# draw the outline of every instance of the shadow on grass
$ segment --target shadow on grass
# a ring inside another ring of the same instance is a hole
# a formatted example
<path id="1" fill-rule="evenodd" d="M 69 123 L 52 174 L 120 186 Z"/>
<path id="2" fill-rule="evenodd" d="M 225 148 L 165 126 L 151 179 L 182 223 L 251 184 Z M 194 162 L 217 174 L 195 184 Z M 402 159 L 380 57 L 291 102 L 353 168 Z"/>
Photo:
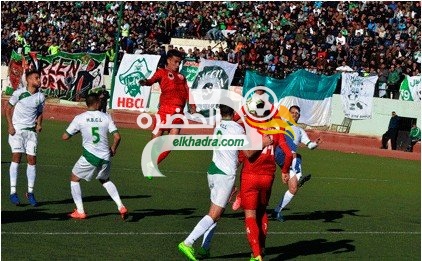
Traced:
<path id="1" fill-rule="evenodd" d="M 89 202 L 108 201 L 112 201 L 111 197 L 109 196 L 103 195 L 105 196 L 87 196 L 82 198 L 83 202 Z M 74 202 L 72 198 L 68 198 L 68 199 L 53 201 L 46 201 L 38 202 L 40 206 L 56 204 L 74 204 Z M 121 196 L 121 200 L 124 202 L 129 199 L 134 199 L 149 198 L 152 196 L 150 195 L 136 195 L 134 196 Z"/>
<path id="2" fill-rule="evenodd" d="M 22 211 L 1 211 L 1 223 L 3 224 L 14 223 L 25 222 L 45 220 L 58 221 L 68 220 L 67 213 L 48 213 L 46 209 L 41 208 L 37 207 L 39 208 L 34 208 L 26 209 Z"/>
<path id="3" fill-rule="evenodd" d="M 129 213 L 130 217 L 127 222 L 137 222 L 142 219 L 148 216 L 164 216 L 179 215 L 183 215 L 187 216 L 191 215 L 195 212 L 196 208 L 184 208 L 180 209 L 145 209 L 137 210 L 131 213 Z"/>
<path id="4" fill-rule="evenodd" d="M 299 257 L 329 253 L 334 254 L 338 254 L 355 251 L 355 246 L 352 244 L 353 240 L 340 240 L 331 242 L 325 239 L 317 239 L 313 240 L 301 241 L 283 246 L 266 248 L 265 251 L 267 256 L 272 255 L 278 255 L 275 257 L 265 259 L 268 260 L 274 261 L 281 260 L 288 260 L 295 259 Z M 236 259 L 246 259 L 250 258 L 250 252 L 242 253 L 226 255 L 218 256 L 211 257 L 210 259 L 227 259 L 231 258 Z"/>
<path id="5" fill-rule="evenodd" d="M 336 222 L 336 220 L 344 218 L 346 215 L 358 217 L 367 217 L 367 216 L 355 214 L 360 211 L 358 210 L 353 209 L 351 210 L 345 210 L 341 211 L 337 210 L 319 211 L 309 212 L 304 212 L 294 213 L 290 215 L 284 215 L 284 219 L 287 221 L 290 220 L 321 220 L 324 222 Z"/>

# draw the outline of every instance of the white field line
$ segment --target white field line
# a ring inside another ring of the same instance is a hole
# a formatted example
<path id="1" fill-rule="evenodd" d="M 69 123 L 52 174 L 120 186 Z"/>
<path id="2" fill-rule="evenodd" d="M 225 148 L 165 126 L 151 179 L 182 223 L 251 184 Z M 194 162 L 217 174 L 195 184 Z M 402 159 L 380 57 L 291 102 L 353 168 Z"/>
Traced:
<path id="1" fill-rule="evenodd" d="M 370 179 L 364 178 L 342 177 L 331 177 L 315 176 L 313 175 L 312 179 L 340 180 L 362 181 L 383 182 L 388 182 L 391 180 L 381 179 Z M 162 173 L 191 173 L 204 174 L 207 173 L 203 171 L 183 170 L 168 170 L 164 169 Z M 46 167 L 54 167 L 61 168 L 70 169 L 74 166 L 73 165 L 65 166 L 67 165 L 47 164 L 37 164 L 37 166 Z M 114 167 L 114 172 L 123 171 L 135 172 L 136 173 L 142 174 L 142 172 L 140 168 L 139 169 L 129 168 L 118 168 Z"/>
<path id="2" fill-rule="evenodd" d="M 143 235 L 156 236 L 181 235 L 185 235 L 191 233 L 187 231 L 185 232 L 87 232 L 29 232 L 21 231 L 23 232 L 9 231 L 2 231 L 1 234 L 4 235 L 62 235 L 99 235 L 122 236 L 122 235 L 129 236 L 136 235 L 134 236 Z M 408 231 L 352 231 L 348 232 L 344 231 L 337 232 L 333 231 L 307 231 L 303 232 L 268 232 L 269 234 L 282 235 L 419 235 L 422 233 L 420 231 L 416 232 Z M 246 232 L 216 232 L 216 234 L 223 235 L 244 235 Z"/>

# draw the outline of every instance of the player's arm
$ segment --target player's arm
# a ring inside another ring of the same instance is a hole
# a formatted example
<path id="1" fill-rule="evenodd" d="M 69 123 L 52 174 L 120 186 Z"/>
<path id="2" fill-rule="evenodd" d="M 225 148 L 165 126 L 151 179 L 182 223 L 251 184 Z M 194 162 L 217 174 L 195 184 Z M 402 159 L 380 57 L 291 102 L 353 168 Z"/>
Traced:
<path id="1" fill-rule="evenodd" d="M 14 110 L 14 106 L 9 103 L 6 107 L 6 117 L 8 125 L 8 133 L 13 136 L 15 133 L 16 132 L 14 127 L 13 125 L 12 118 Z"/>
<path id="2" fill-rule="evenodd" d="M 78 127 L 77 120 L 78 116 L 76 117 L 75 117 L 71 123 L 62 135 L 62 140 L 69 140 L 73 135 L 77 134 L 80 130 L 79 125 Z"/>
<path id="3" fill-rule="evenodd" d="M 111 156 L 114 156 L 116 154 L 118 146 L 119 146 L 121 140 L 121 136 L 118 131 L 115 131 L 113 134 L 113 143 L 110 148 L 110 152 Z"/>
<path id="4" fill-rule="evenodd" d="M 15 128 L 14 128 L 12 119 L 14 111 L 14 107 L 17 103 L 19 100 L 18 95 L 20 94 L 16 91 L 15 91 L 10 98 L 8 103 L 6 107 L 6 111 L 5 112 L 8 125 L 8 133 L 13 136 L 16 132 Z"/>
<path id="5" fill-rule="evenodd" d="M 296 157 L 296 149 L 293 141 L 290 137 L 286 137 L 284 134 L 280 134 L 282 135 L 279 135 L 279 143 L 278 141 L 279 146 L 282 150 L 285 156 L 283 166 L 281 171 L 282 173 L 282 179 L 283 183 L 287 183 L 289 179 L 290 175 L 289 176 L 289 171 L 292 164 L 293 158 Z"/>
<path id="6" fill-rule="evenodd" d="M 41 132 L 42 128 L 43 116 L 43 111 L 45 103 L 45 98 L 42 103 L 37 107 L 37 111 L 36 126 L 36 131 L 37 133 Z"/>
<path id="7" fill-rule="evenodd" d="M 157 82 L 160 82 L 161 80 L 161 75 L 159 70 L 158 69 L 150 79 L 143 79 L 139 81 L 139 84 L 142 86 L 150 86 Z"/>
<path id="8" fill-rule="evenodd" d="M 311 141 L 308 136 L 306 132 L 302 129 L 300 127 L 301 137 L 301 142 L 307 146 L 310 150 L 317 148 L 318 146 L 318 145 L 323 141 L 319 138 L 314 141 Z"/>

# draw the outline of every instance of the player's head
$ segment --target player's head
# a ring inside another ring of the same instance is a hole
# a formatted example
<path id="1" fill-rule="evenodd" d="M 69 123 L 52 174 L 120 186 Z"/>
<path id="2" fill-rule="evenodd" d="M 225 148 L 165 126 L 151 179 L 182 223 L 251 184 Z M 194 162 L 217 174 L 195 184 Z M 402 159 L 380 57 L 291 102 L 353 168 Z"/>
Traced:
<path id="1" fill-rule="evenodd" d="M 86 104 L 88 108 L 95 109 L 99 109 L 100 101 L 99 94 L 97 93 L 89 93 L 86 98 Z"/>
<path id="2" fill-rule="evenodd" d="M 233 102 L 232 100 L 226 97 L 222 99 L 221 98 L 219 107 L 222 118 L 229 118 L 233 117 L 234 113 Z"/>
<path id="3" fill-rule="evenodd" d="M 166 57 L 166 66 L 169 70 L 177 72 L 179 71 L 180 64 L 184 57 L 183 53 L 182 53 L 176 49 L 172 49 L 168 51 Z"/>
<path id="4" fill-rule="evenodd" d="M 292 117 L 295 121 L 297 124 L 297 122 L 300 117 L 300 107 L 296 105 L 294 105 L 289 108 L 289 111 L 292 116 Z"/>
<path id="5" fill-rule="evenodd" d="M 38 71 L 34 70 L 33 70 L 25 73 L 25 77 L 28 85 L 28 87 L 33 88 L 39 88 L 41 85 L 40 74 Z"/>

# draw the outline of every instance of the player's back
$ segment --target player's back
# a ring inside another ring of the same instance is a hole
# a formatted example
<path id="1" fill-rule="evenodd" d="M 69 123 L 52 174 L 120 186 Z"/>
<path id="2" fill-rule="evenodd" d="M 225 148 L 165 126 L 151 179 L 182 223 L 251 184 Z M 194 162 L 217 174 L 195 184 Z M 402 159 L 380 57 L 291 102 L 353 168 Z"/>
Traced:
<path id="1" fill-rule="evenodd" d="M 109 160 L 110 154 L 109 150 L 108 137 L 108 133 L 112 133 L 118 130 L 117 129 L 110 115 L 97 110 L 93 111 L 87 111 L 75 117 L 74 121 L 71 124 L 68 129 L 71 130 L 80 130 L 82 137 L 82 144 L 85 150 L 98 157 L 105 160 Z"/>
<path id="2" fill-rule="evenodd" d="M 213 163 L 217 168 L 223 172 L 228 175 L 236 175 L 236 173 L 238 162 L 238 149 L 229 150 L 221 149 L 222 150 L 216 149 L 213 154 Z M 220 125 L 214 131 L 214 139 L 229 139 L 233 139 L 236 137 L 229 137 L 232 135 L 244 135 L 244 129 L 237 123 L 233 121 L 229 121 L 223 120 Z M 208 173 L 214 174 L 209 172 L 212 172 L 212 168 L 210 168 Z"/>
<path id="3" fill-rule="evenodd" d="M 274 155 L 274 150 L 276 146 L 278 146 L 277 140 L 273 139 L 274 143 L 271 145 L 265 147 L 261 152 L 256 154 L 249 158 L 248 158 L 241 152 L 240 158 L 243 163 L 242 173 L 246 173 L 260 175 L 274 175 L 276 168 L 275 160 Z"/>

